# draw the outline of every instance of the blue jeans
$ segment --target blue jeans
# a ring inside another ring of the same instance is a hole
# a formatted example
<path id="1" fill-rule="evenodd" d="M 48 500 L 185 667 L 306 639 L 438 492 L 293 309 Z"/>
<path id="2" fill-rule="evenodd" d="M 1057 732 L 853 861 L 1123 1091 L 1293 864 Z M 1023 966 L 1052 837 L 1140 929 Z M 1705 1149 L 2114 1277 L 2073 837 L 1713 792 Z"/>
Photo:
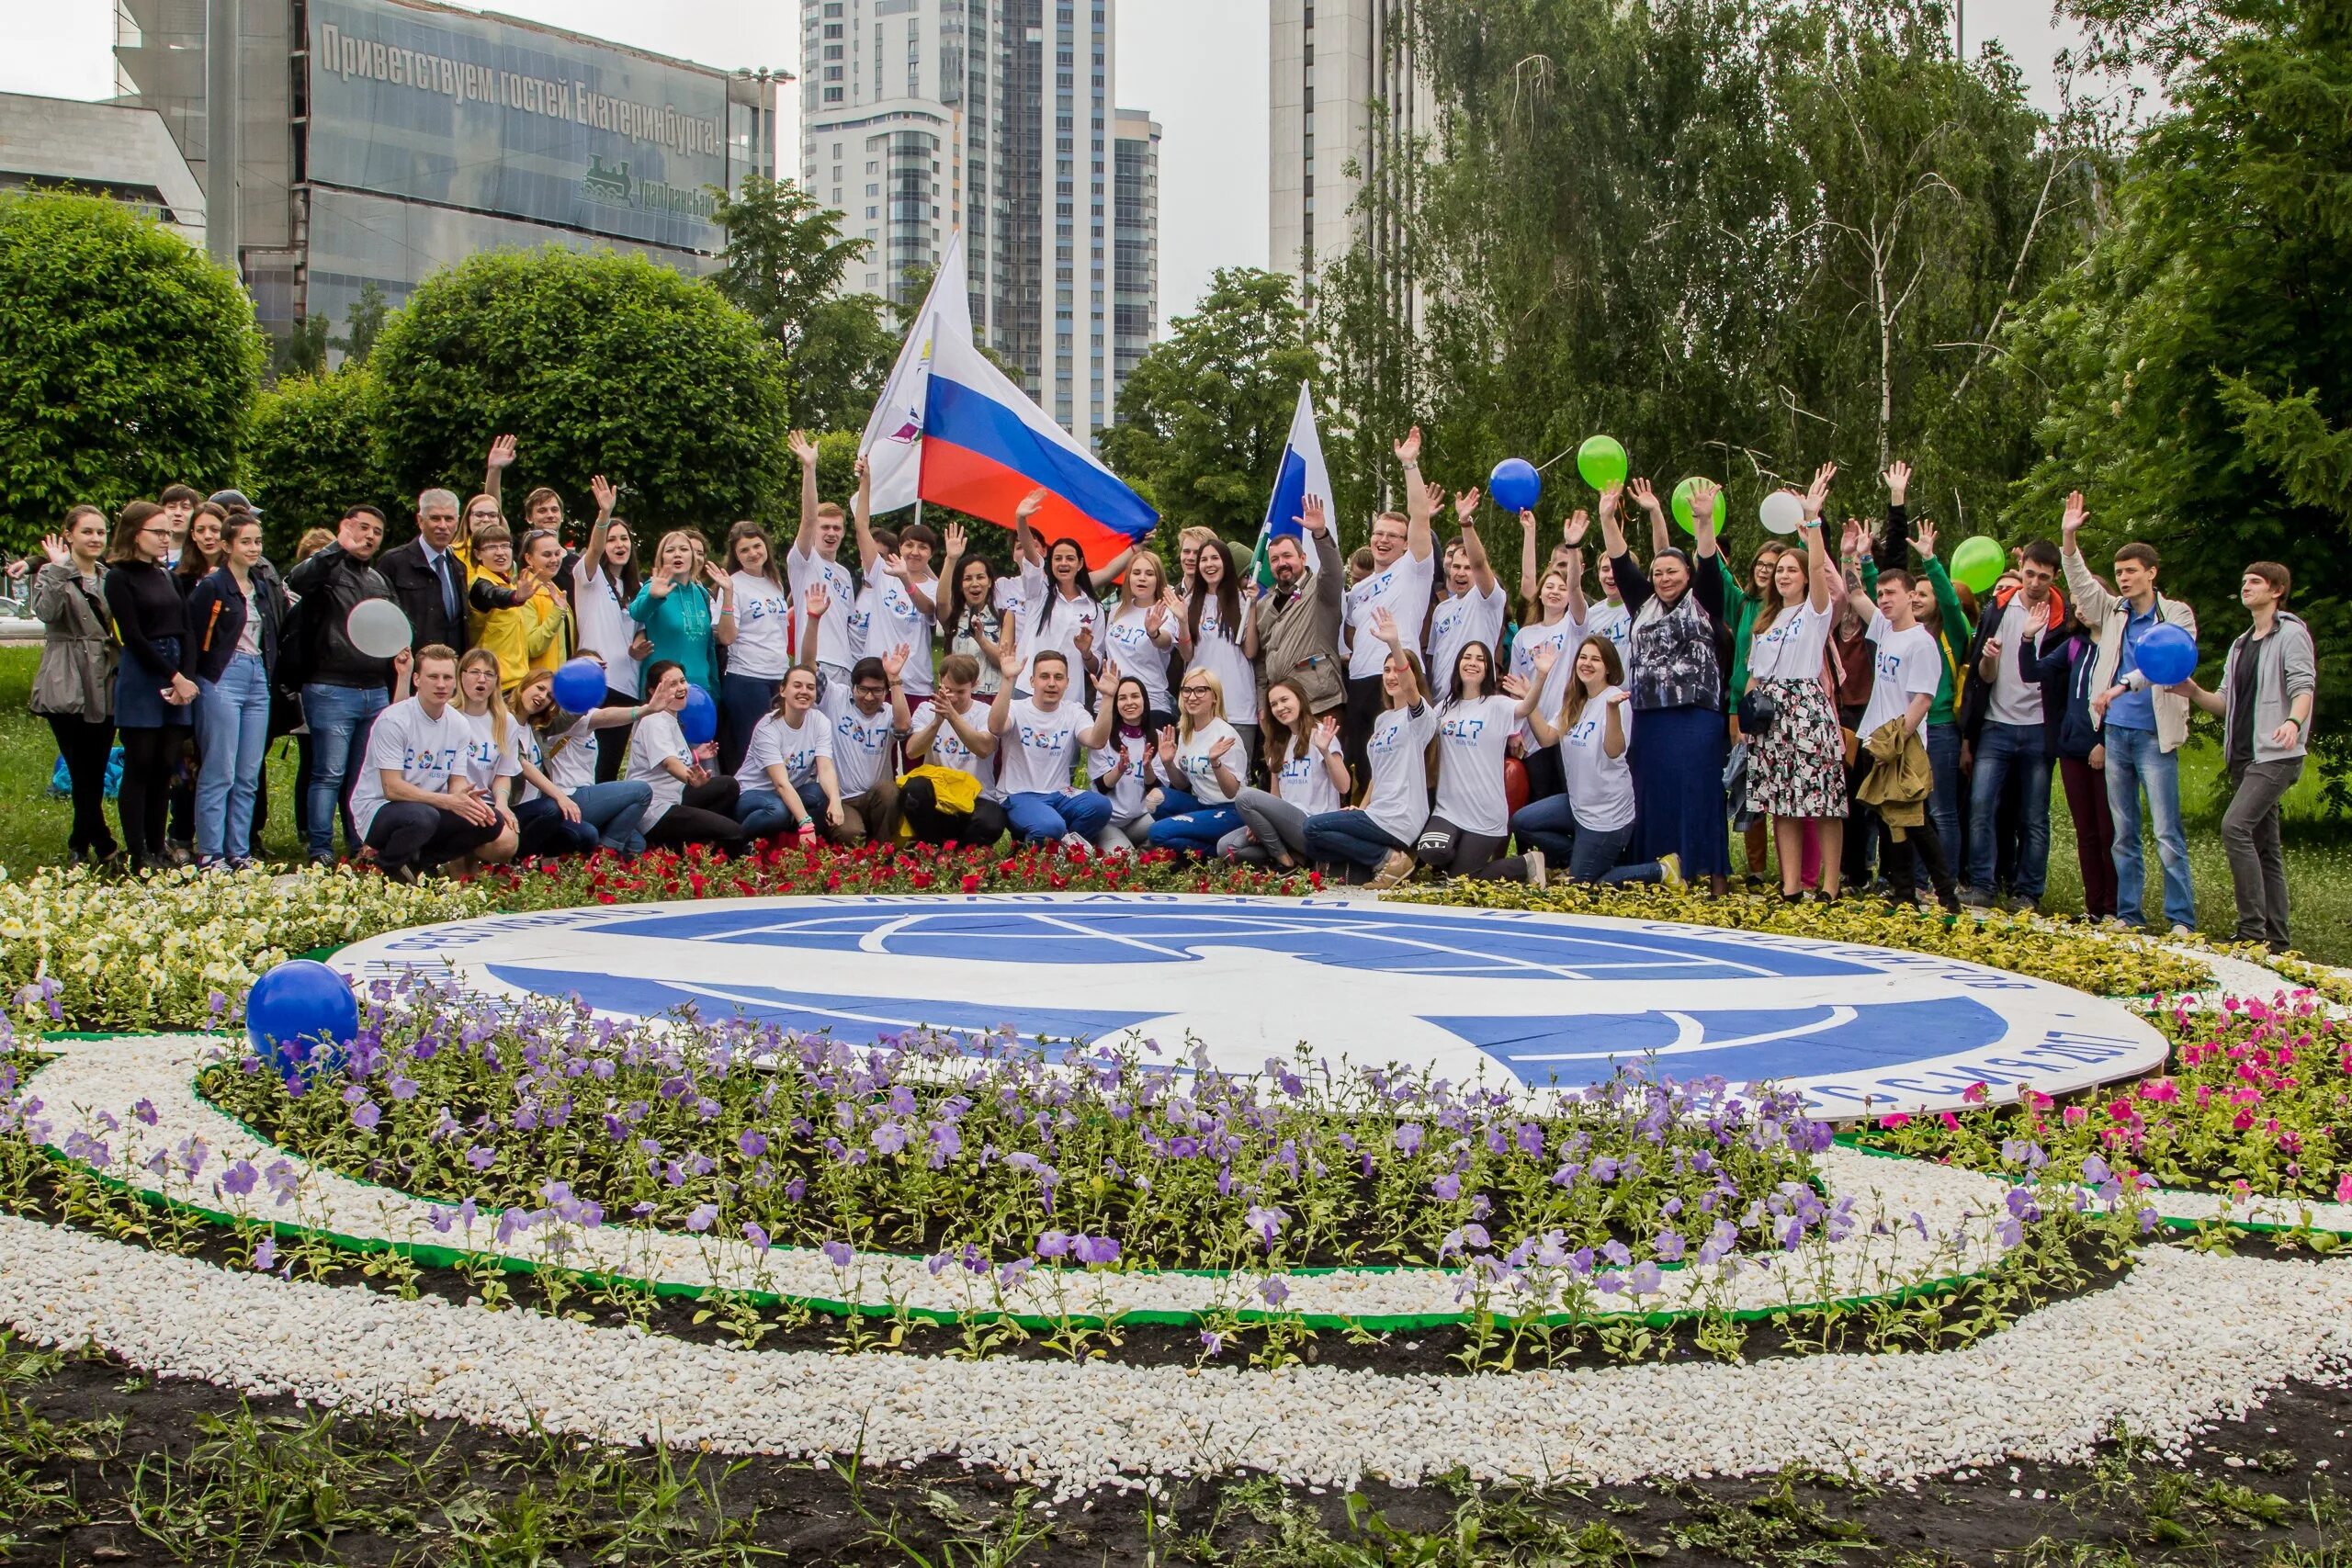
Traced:
<path id="1" fill-rule="evenodd" d="M 764 839 L 797 829 L 795 816 L 780 794 L 771 786 L 746 790 L 739 795 L 732 815 L 752 839 Z M 822 828 L 826 801 L 821 785 L 813 780 L 799 786 L 797 792 L 807 818 Z"/>
<path id="2" fill-rule="evenodd" d="M 1308 817 L 1303 832 L 1309 858 L 1317 863 L 1377 868 L 1390 852 L 1410 848 L 1374 823 L 1369 814 L 1360 809 L 1347 809 Z"/>
<path id="3" fill-rule="evenodd" d="M 2106 750 L 2105 773 L 2115 832 L 2113 858 L 2117 877 L 2117 918 L 2127 925 L 2142 925 L 2144 875 L 2140 795 L 2144 787 L 2161 863 L 2164 913 L 2167 922 L 2196 929 L 2196 907 L 2179 800 L 2177 754 L 2161 751 L 2155 732 L 2109 726 L 2101 732 Z"/>
<path id="4" fill-rule="evenodd" d="M 1029 793 L 1011 795 L 1003 803 L 1013 836 L 1022 840 L 1053 840 L 1072 832 L 1091 843 L 1111 819 L 1112 802 L 1097 791 L 1061 795 Z"/>
<path id="5" fill-rule="evenodd" d="M 1568 796 L 1562 795 L 1532 802 L 1510 818 L 1510 826 L 1523 851 L 1530 847 L 1541 850 L 1551 865 L 1561 867 L 1570 880 L 1610 884 L 1662 882 L 1663 868 L 1655 861 L 1623 865 L 1619 863 L 1634 833 L 1634 824 L 1606 831 L 1584 828 L 1576 821 Z"/>
<path id="6" fill-rule="evenodd" d="M 1987 896 L 1995 891 L 1999 811 L 2005 788 L 2014 788 L 2020 799 L 2016 819 L 2019 835 L 2010 891 L 2018 897 L 2039 900 L 2045 888 L 2049 846 L 2049 811 L 2052 760 L 2044 755 L 2042 726 L 2004 724 L 1986 721 L 1975 740 L 1965 882 Z"/>
<path id="7" fill-rule="evenodd" d="M 311 683 L 302 688 L 303 713 L 312 735 L 313 761 L 309 808 L 309 852 L 313 858 L 332 857 L 337 805 L 344 793 L 346 773 L 351 766 L 364 765 L 364 756 L 353 757 L 355 735 L 368 728 L 375 716 L 390 705 L 384 688 Z"/>
<path id="8" fill-rule="evenodd" d="M 598 833 L 584 817 L 574 822 L 564 818 L 555 802 L 543 795 L 513 806 L 518 830 L 518 857 L 552 858 L 587 853 L 598 846 Z"/>
<path id="9" fill-rule="evenodd" d="M 1231 805 L 1204 806 L 1188 792 L 1170 790 L 1166 792 L 1148 837 L 1152 847 L 1197 855 L 1211 855 L 1223 836 L 1245 825 L 1239 812 Z"/>
<path id="10" fill-rule="evenodd" d="M 202 696 L 198 713 L 202 762 L 197 791 L 197 840 L 199 855 L 207 859 L 248 856 L 254 801 L 262 777 L 268 734 L 270 691 L 263 661 L 257 655 L 235 653 L 217 682 L 198 682 Z"/>
<path id="11" fill-rule="evenodd" d="M 644 852 L 645 842 L 640 827 L 643 813 L 650 807 L 651 787 L 642 781 L 617 781 L 595 784 L 568 792 L 581 814 L 581 824 L 592 831 L 582 852 L 600 847 L 631 857 Z"/>
<path id="12" fill-rule="evenodd" d="M 716 694 L 721 716 L 718 772 L 732 773 L 740 766 L 759 719 L 771 710 L 779 681 L 734 673 L 730 671 L 720 676 L 720 689 Z"/>
<path id="13" fill-rule="evenodd" d="M 1932 786 L 1928 807 L 1941 841 L 1956 856 L 1962 844 L 1962 797 L 1963 778 L 1960 761 L 1962 741 L 1957 724 L 1939 723 L 1921 727 L 1930 763 Z M 1865 832 L 1849 832 L 1848 843 L 1869 842 L 1874 835 Z M 1866 773 L 1869 758 L 1864 754 L 1862 772 Z"/>

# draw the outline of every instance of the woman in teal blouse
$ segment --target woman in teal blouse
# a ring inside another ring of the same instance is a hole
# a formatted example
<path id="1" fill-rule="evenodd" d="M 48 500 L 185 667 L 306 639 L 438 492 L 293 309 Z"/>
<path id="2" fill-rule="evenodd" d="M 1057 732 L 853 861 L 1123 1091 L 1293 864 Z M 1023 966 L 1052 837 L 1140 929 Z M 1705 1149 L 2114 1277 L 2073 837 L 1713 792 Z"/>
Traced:
<path id="1" fill-rule="evenodd" d="M 699 536 L 685 529 L 665 534 L 656 553 L 655 568 L 629 606 L 629 613 L 651 646 L 648 663 L 668 660 L 677 662 L 689 682 L 715 694 L 718 683 L 715 646 L 732 642 L 735 633 L 732 583 L 727 573 L 707 559 L 707 547 Z"/>

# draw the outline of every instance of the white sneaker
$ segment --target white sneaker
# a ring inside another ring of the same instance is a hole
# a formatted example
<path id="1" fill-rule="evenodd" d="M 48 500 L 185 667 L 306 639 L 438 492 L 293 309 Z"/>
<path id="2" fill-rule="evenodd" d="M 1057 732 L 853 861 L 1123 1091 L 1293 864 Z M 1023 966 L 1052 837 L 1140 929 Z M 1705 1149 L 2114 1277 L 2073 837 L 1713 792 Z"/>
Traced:
<path id="1" fill-rule="evenodd" d="M 1545 856 L 1540 849 L 1529 849 L 1523 857 L 1528 886 L 1537 888 L 1545 888 L 1548 884 L 1548 868 Z"/>
<path id="2" fill-rule="evenodd" d="M 1065 833 L 1060 841 L 1065 848 L 1075 853 L 1090 855 L 1096 853 L 1095 846 L 1081 835 L 1073 831 Z"/>
<path id="3" fill-rule="evenodd" d="M 2175 939 L 2194 939 L 2197 933 L 2185 924 L 2176 923 L 2170 927 L 2170 933 Z"/>

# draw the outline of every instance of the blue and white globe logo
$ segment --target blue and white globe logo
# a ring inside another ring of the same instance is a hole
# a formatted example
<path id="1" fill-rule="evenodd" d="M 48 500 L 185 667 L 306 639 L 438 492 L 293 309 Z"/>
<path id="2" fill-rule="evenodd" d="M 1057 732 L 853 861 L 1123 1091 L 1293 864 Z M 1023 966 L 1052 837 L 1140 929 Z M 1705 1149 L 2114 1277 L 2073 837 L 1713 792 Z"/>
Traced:
<path id="1" fill-rule="evenodd" d="M 920 1027 L 967 1032 L 1011 1028 L 1051 1055 L 1141 1034 L 1177 1055 L 1196 1040 L 1217 1066 L 1249 1072 L 1306 1043 L 1320 1057 L 1423 1066 L 1453 1080 L 1510 1078 L 1534 1089 L 1579 1088 L 1638 1062 L 1661 1075 L 1783 1084 L 1829 1117 L 1954 1107 L 1979 1082 L 1997 1102 L 2029 1086 L 2052 1095 L 2157 1069 L 2166 1045 L 2149 1023 L 2119 1005 L 2039 980 L 1938 956 L 1748 931 L 1605 919 L 1363 901 L 1141 894 L 1042 895 L 798 897 L 601 907 L 464 920 L 382 936 L 342 951 L 333 963 L 363 979 L 418 970 L 491 997 L 575 997 L 605 1015 L 651 1018 L 690 1005 L 705 1016 L 744 1015 L 864 1045 Z"/>

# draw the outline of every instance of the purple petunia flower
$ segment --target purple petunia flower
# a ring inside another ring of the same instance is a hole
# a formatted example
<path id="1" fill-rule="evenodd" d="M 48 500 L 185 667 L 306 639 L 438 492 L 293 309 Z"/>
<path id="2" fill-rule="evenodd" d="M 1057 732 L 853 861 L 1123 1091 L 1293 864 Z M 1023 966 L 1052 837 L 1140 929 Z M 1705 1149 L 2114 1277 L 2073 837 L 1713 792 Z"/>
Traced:
<path id="1" fill-rule="evenodd" d="M 836 1239 L 826 1242 L 820 1249 L 823 1256 L 838 1269 L 846 1269 L 850 1264 L 854 1255 L 851 1247 L 845 1242 Z"/>
<path id="2" fill-rule="evenodd" d="M 1038 1235 L 1034 1249 L 1036 1256 L 1042 1258 L 1059 1258 L 1069 1254 L 1070 1239 L 1066 1233 L 1058 1229 L 1047 1229 Z"/>
<path id="3" fill-rule="evenodd" d="M 1090 1266 L 1108 1265 L 1116 1262 L 1121 1254 L 1121 1244 L 1114 1238 L 1106 1236 L 1087 1236 L 1082 1235 L 1072 1238 L 1070 1251 L 1079 1262 Z"/>
<path id="4" fill-rule="evenodd" d="M 258 1179 L 258 1173 L 249 1160 L 240 1158 L 232 1163 L 220 1178 L 220 1184 L 223 1190 L 232 1196 L 243 1197 L 251 1193 Z"/>
<path id="5" fill-rule="evenodd" d="M 274 1240 L 271 1236 L 265 1235 L 256 1243 L 252 1256 L 251 1266 L 255 1270 L 267 1271 L 275 1266 L 277 1251 Z"/>
<path id="6" fill-rule="evenodd" d="M 1453 1201 L 1459 1198 L 1461 1190 L 1461 1181 L 1458 1175 L 1448 1173 L 1436 1178 L 1431 1184 L 1431 1190 L 1434 1196 L 1442 1201 Z"/>
<path id="7" fill-rule="evenodd" d="M 707 1202 L 696 1206 L 689 1213 L 684 1221 L 685 1227 L 689 1232 L 700 1233 L 708 1231 L 714 1224 L 718 1216 L 718 1209 L 715 1204 Z"/>

